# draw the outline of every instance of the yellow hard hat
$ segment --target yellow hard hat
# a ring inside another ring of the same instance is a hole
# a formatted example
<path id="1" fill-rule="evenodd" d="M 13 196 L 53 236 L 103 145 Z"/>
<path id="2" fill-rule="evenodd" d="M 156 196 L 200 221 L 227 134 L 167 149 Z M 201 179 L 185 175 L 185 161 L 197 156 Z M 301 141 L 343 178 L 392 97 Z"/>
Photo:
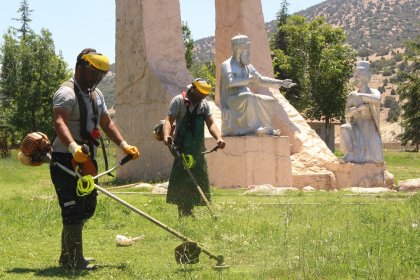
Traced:
<path id="1" fill-rule="evenodd" d="M 101 54 L 95 53 L 86 53 L 88 54 L 83 54 L 82 59 L 83 59 L 96 69 L 100 71 L 107 72 L 109 71 L 110 66 L 108 57 L 105 56 Z"/>
<path id="2" fill-rule="evenodd" d="M 201 78 L 198 78 L 194 80 L 192 84 L 200 93 L 204 95 L 208 95 L 210 94 L 212 90 L 212 86 L 206 80 Z"/>

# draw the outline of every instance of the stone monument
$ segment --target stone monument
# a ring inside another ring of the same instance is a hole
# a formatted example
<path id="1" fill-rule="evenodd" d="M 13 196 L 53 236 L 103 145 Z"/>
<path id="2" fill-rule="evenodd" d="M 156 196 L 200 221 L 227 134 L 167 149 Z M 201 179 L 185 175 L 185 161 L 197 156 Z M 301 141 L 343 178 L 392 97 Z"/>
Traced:
<path id="1" fill-rule="evenodd" d="M 139 160 L 126 165 L 118 171 L 118 176 L 123 179 L 140 180 L 168 179 L 172 157 L 165 146 L 152 137 L 152 130 L 157 121 L 165 117 L 170 100 L 194 79 L 186 68 L 182 35 L 179 1 L 175 0 L 156 1 L 152 0 L 116 0 L 116 121 L 128 141 L 139 147 L 141 155 Z M 356 186 L 361 182 L 368 186 L 383 186 L 383 168 L 378 167 L 378 174 L 364 173 L 366 176 L 354 179 L 354 174 L 360 174 L 359 169 L 368 172 L 368 168 L 352 163 L 339 164 L 335 156 L 295 109 L 289 103 L 277 89 L 263 87 L 257 83 L 250 88 L 251 92 L 271 97 L 274 101 L 272 128 L 281 130 L 281 136 L 234 136 L 225 138 L 227 148 L 212 154 L 208 157 L 210 181 L 213 186 L 249 185 L 267 183 L 276 186 L 291 186 L 302 187 L 308 185 L 318 188 L 329 189 Z M 216 80 L 221 81 L 221 64 L 231 56 L 231 38 L 239 34 L 248 34 L 251 52 L 250 56 L 254 67 L 264 77 L 273 78 L 273 73 L 269 45 L 260 1 L 250 0 L 215 0 L 216 12 Z M 213 116 L 220 114 L 219 108 L 221 99 L 219 85 L 216 84 L 216 102 Z M 208 149 L 215 143 L 211 142 L 207 145 Z M 366 163 L 370 166 L 382 163 Z M 123 154 L 118 154 L 118 159 L 122 158 Z"/>
<path id="2" fill-rule="evenodd" d="M 379 122 L 380 112 L 381 95 L 379 91 L 368 86 L 371 77 L 370 70 L 370 63 L 366 60 L 357 62 L 354 74 L 354 79 L 357 90 L 350 93 L 347 99 L 345 115 L 346 119 L 346 124 L 342 125 L 340 133 L 341 140 L 340 142 L 342 151 L 344 152 L 344 156 L 343 160 L 346 162 L 363 163 L 372 162 L 383 162 L 383 156 L 382 145 Z"/>

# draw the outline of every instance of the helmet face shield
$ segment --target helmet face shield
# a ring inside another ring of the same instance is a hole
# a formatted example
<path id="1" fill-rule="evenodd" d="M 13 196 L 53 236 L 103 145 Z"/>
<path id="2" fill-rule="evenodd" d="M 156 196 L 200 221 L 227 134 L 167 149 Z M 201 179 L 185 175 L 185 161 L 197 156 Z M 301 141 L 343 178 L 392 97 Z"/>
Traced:
<path id="1" fill-rule="evenodd" d="M 87 88 L 89 92 L 92 92 L 101 81 L 105 75 L 107 73 L 99 70 L 89 64 L 87 64 L 83 69 L 81 79 L 83 86 Z"/>
<path id="2" fill-rule="evenodd" d="M 87 62 L 90 66 L 98 70 L 99 71 L 108 72 L 110 67 L 109 60 L 107 57 L 101 54 L 95 53 L 87 53 L 82 56 L 82 59 Z"/>
<path id="3" fill-rule="evenodd" d="M 107 57 L 101 54 L 94 52 L 84 53 L 80 58 L 82 67 L 80 81 L 82 86 L 88 89 L 89 92 L 92 92 L 101 81 L 110 68 L 109 61 Z"/>

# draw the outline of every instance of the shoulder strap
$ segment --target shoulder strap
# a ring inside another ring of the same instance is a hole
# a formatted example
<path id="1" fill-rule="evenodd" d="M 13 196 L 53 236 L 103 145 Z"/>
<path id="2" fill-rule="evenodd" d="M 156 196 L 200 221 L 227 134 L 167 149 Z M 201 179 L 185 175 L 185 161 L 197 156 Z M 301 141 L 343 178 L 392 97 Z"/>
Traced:
<path id="1" fill-rule="evenodd" d="M 190 130 L 193 137 L 195 137 L 195 133 L 197 112 L 198 108 L 200 104 L 197 104 L 192 112 L 189 111 L 189 106 L 191 105 L 191 101 L 190 100 L 186 98 L 186 91 L 182 91 L 182 95 L 186 108 L 187 126 L 189 130 Z"/>
<path id="2" fill-rule="evenodd" d="M 99 146 L 99 142 L 95 140 L 87 130 L 86 128 L 87 122 L 87 108 L 79 89 L 74 83 L 73 81 L 66 81 L 63 85 L 67 86 L 73 89 L 78 102 L 79 111 L 80 115 L 80 133 L 82 138 L 83 144 L 87 144 L 92 151 L 94 146 L 92 145 Z M 92 97 L 91 102 L 94 115 L 93 119 L 95 127 L 97 126 L 99 120 L 98 117 L 98 108 L 96 98 L 96 94 L 95 92 L 91 95 Z M 93 152 L 92 155 L 93 157 Z"/>
<path id="3" fill-rule="evenodd" d="M 189 99 L 187 98 L 186 97 L 186 91 L 182 91 L 182 94 L 181 92 L 183 99 L 184 103 L 187 108 L 187 113 L 188 111 L 188 109 L 191 103 Z"/>

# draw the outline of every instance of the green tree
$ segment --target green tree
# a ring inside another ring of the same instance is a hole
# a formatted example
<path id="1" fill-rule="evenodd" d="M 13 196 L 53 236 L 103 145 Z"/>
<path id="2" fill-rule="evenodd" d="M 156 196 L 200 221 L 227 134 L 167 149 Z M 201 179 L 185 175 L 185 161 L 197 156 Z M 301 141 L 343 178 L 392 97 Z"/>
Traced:
<path id="1" fill-rule="evenodd" d="M 395 99 L 394 97 L 390 96 L 386 96 L 382 107 L 389 108 L 388 114 L 386 120 L 389 122 L 397 122 L 400 115 L 400 108 L 399 104 Z"/>
<path id="2" fill-rule="evenodd" d="M 34 10 L 29 9 L 29 4 L 28 6 L 27 0 L 22 0 L 22 1 L 18 10 L 18 13 L 20 13 L 20 18 L 13 18 L 13 20 L 15 20 L 20 21 L 22 25 L 21 26 L 20 28 L 13 28 L 16 30 L 21 34 L 21 38 L 26 38 L 26 36 L 31 30 L 29 26 L 29 24 L 32 20 L 31 21 L 30 16 L 33 11 Z"/>
<path id="3" fill-rule="evenodd" d="M 278 32 L 286 34 L 285 38 L 287 41 L 287 46 L 286 50 L 273 49 L 273 65 L 275 77 L 279 79 L 291 79 L 297 84 L 289 89 L 281 89 L 285 91 L 285 96 L 296 109 L 301 112 L 307 108 L 308 104 L 308 97 L 305 93 L 309 91 L 308 86 L 307 72 L 308 60 L 309 59 L 306 47 L 309 34 L 309 27 L 304 16 L 292 15 L 287 18 L 287 23 L 279 27 Z"/>
<path id="4" fill-rule="evenodd" d="M 271 47 L 272 49 L 281 50 L 285 51 L 287 48 L 287 43 L 286 34 L 281 27 L 287 23 L 287 19 L 289 15 L 288 12 L 288 8 L 289 2 L 288 4 L 287 0 L 282 0 L 281 5 L 281 7 L 276 16 L 277 30 L 271 37 Z"/>
<path id="5" fill-rule="evenodd" d="M 400 137 L 403 145 L 411 142 L 417 152 L 419 151 L 420 137 L 420 70 L 420 35 L 413 41 L 409 41 L 407 44 L 407 49 L 405 59 L 403 60 L 412 62 L 411 72 L 404 72 L 405 81 L 399 84 L 398 91 L 402 105 L 403 112 L 401 124 L 404 130 Z"/>
<path id="6" fill-rule="evenodd" d="M 326 23 L 325 18 L 319 17 L 309 23 L 304 17 L 297 15 L 288 16 L 286 23 L 280 26 L 278 30 L 286 40 L 286 50 L 274 50 L 273 66 L 277 78 L 283 79 L 288 78 L 293 80 L 298 85 L 286 91 L 285 96 L 295 108 L 308 118 L 325 121 L 326 140 L 329 136 L 329 124 L 333 118 L 340 119 L 344 116 L 344 110 L 348 89 L 347 84 L 352 71 L 355 60 L 355 51 L 346 44 L 346 37 L 344 31 L 339 28 L 334 28 Z"/>
<path id="7" fill-rule="evenodd" d="M 344 106 L 346 101 L 348 88 L 346 86 L 353 69 L 355 58 L 355 53 L 350 46 L 345 45 L 347 39 L 343 30 L 344 29 L 334 28 L 326 23 L 325 18 L 319 16 L 309 24 L 309 69 L 308 69 L 310 84 L 309 101 L 309 106 L 305 112 L 305 115 L 310 118 L 319 120 L 324 119 L 325 123 L 326 139 L 329 139 L 329 133 L 330 121 L 334 118 L 339 119 L 343 117 L 344 113 Z"/>
<path id="8" fill-rule="evenodd" d="M 394 105 L 399 103 L 395 100 L 395 98 L 391 96 L 390 96 L 386 96 L 384 100 L 383 107 L 388 108 L 392 108 L 390 107 L 396 106 Z"/>
<path id="9" fill-rule="evenodd" d="M 182 22 L 182 26 L 183 38 L 185 49 L 185 55 L 186 65 L 189 70 L 190 70 L 193 64 L 194 48 L 194 41 L 192 37 L 191 32 L 187 24 L 187 22 Z"/>
<path id="10" fill-rule="evenodd" d="M 1 48 L 0 62 L 1 64 L 0 87 L 1 103 L 2 108 L 7 108 L 5 112 L 5 126 L 11 129 L 15 139 L 20 139 L 29 132 L 34 131 L 41 131 L 52 137 L 54 136 L 52 109 L 52 96 L 59 85 L 71 75 L 69 70 L 61 55 L 56 55 L 54 44 L 50 32 L 46 29 L 42 29 L 40 35 L 35 34 L 32 30 L 28 29 L 28 25 L 22 22 L 22 26 L 26 26 L 23 34 L 21 29 L 15 29 L 9 28 L 8 32 L 3 35 L 3 44 Z M 24 0 L 19 11 L 26 11 L 30 9 L 22 7 L 28 4 Z M 22 21 L 27 21 L 30 19 L 22 15 Z"/>

